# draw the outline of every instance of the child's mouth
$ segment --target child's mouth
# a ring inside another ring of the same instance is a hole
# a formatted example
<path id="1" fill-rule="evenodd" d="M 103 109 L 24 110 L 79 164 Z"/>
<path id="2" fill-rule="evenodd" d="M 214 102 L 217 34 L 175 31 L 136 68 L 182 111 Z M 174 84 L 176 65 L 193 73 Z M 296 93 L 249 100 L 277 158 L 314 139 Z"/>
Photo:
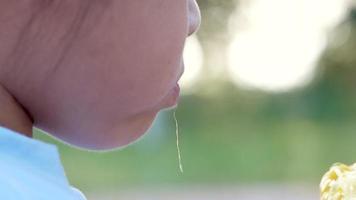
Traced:
<path id="1" fill-rule="evenodd" d="M 177 106 L 179 99 L 180 91 L 180 87 L 178 83 L 168 92 L 168 93 L 164 98 L 162 102 L 162 108 L 173 108 Z"/>

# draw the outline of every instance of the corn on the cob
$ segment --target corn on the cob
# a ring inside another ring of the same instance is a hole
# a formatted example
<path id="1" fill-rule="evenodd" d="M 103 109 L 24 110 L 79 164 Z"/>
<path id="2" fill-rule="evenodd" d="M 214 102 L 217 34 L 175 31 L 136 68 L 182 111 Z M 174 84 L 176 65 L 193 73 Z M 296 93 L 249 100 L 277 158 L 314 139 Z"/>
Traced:
<path id="1" fill-rule="evenodd" d="M 323 177 L 320 184 L 321 200 L 356 200 L 356 163 L 350 166 L 340 163 L 335 163 Z"/>

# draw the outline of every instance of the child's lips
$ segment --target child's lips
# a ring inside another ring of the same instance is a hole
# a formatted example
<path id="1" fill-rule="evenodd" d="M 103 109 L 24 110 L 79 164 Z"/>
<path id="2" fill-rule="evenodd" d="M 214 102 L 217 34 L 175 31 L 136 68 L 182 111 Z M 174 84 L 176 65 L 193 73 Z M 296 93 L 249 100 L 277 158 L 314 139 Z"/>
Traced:
<path id="1" fill-rule="evenodd" d="M 169 90 L 167 94 L 163 99 L 160 104 L 160 109 L 163 108 L 173 108 L 177 106 L 178 104 L 180 93 L 180 87 L 178 83 L 178 82 L 182 76 L 184 72 L 184 66 L 183 64 L 179 75 L 177 78 L 176 83 L 170 90 Z"/>
<path id="2" fill-rule="evenodd" d="M 172 108 L 177 106 L 179 100 L 180 92 L 180 87 L 178 83 L 168 92 L 168 93 L 165 97 L 162 102 L 162 107 L 165 108 Z"/>

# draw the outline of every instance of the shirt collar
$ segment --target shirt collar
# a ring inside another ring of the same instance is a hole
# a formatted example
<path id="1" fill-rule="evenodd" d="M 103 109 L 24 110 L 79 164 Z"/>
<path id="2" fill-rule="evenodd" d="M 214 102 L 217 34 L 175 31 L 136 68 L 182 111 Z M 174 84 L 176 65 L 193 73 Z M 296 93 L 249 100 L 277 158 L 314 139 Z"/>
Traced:
<path id="1" fill-rule="evenodd" d="M 68 180 L 66 178 L 64 170 L 61 163 L 60 158 L 57 147 L 55 145 L 36 140 L 28 137 L 9 129 L 0 126 L 0 153 L 6 156 L 10 156 L 27 166 L 29 166 L 33 169 L 57 178 L 57 180 L 68 184 Z"/>

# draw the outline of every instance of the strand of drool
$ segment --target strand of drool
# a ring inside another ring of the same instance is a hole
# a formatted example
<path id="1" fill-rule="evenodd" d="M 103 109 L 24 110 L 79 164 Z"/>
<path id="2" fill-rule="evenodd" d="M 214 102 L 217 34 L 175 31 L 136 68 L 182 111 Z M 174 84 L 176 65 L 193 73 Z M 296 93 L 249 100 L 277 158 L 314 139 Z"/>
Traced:
<path id="1" fill-rule="evenodd" d="M 175 119 L 176 133 L 176 143 L 177 147 L 178 159 L 180 172 L 183 173 L 183 167 L 182 162 L 180 149 L 179 142 L 179 128 L 177 119 L 176 114 L 176 109 L 173 113 L 174 121 Z"/>

